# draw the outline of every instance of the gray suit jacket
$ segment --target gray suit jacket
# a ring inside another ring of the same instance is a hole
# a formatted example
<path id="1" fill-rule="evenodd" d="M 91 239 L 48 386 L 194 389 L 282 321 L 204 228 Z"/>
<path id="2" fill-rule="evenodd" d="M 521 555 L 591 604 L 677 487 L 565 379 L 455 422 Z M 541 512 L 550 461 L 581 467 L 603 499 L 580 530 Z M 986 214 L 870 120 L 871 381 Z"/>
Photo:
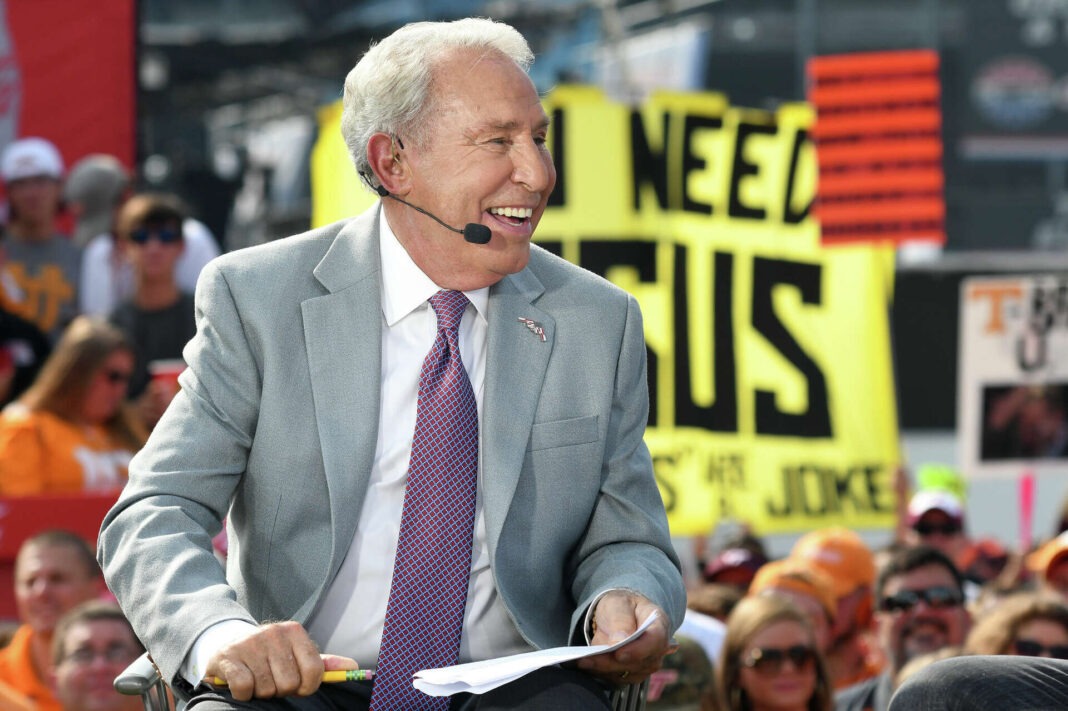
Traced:
<path id="1" fill-rule="evenodd" d="M 197 291 L 198 333 L 186 348 L 181 391 L 130 468 L 130 482 L 102 525 L 98 553 L 109 585 L 168 680 L 173 677 L 200 632 L 224 619 L 308 621 L 350 547 L 367 486 L 377 439 L 381 364 L 381 285 L 377 207 L 356 218 L 216 259 L 202 273 Z M 483 497 L 489 551 L 498 589 L 521 634 L 538 648 L 566 644 L 593 596 L 607 588 L 634 589 L 664 608 L 677 628 L 685 607 L 684 588 L 643 436 L 648 409 L 643 328 L 636 300 L 604 280 L 534 247 L 528 268 L 491 287 L 482 437 Z M 231 527 L 226 575 L 212 555 L 211 539 L 227 515 Z M 533 319 L 545 327 L 544 343 L 518 319 Z"/>

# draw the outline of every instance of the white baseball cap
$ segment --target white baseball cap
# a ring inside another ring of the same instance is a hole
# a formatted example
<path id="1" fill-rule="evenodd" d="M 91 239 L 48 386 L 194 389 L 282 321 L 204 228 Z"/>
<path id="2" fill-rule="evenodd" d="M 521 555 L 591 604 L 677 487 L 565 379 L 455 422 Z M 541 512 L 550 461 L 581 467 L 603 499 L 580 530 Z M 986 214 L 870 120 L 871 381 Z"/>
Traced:
<path id="1" fill-rule="evenodd" d="M 64 164 L 61 156 L 55 145 L 46 139 L 35 137 L 30 137 L 17 140 L 7 145 L 0 156 L 0 178 L 7 183 L 22 179 L 41 176 L 57 179 L 63 178 Z"/>
<path id="2" fill-rule="evenodd" d="M 959 523 L 963 522 L 964 508 L 961 500 L 950 492 L 932 489 L 918 491 L 909 502 L 907 510 L 908 525 L 914 525 L 927 513 L 934 510 L 939 510 Z"/>

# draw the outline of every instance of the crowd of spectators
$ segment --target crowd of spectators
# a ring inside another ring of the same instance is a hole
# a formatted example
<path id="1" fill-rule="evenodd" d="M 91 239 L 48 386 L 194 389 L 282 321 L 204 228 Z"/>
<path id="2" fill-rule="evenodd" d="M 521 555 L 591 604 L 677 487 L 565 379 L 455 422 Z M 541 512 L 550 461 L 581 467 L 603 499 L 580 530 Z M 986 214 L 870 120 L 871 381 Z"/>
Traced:
<path id="1" fill-rule="evenodd" d="M 9 213 L 0 231 L 0 427 L 0 496 L 116 491 L 126 482 L 128 460 L 142 445 L 176 391 L 175 371 L 182 368 L 182 350 L 195 331 L 192 293 L 201 268 L 220 252 L 214 238 L 172 195 L 140 191 L 133 176 L 115 157 L 99 154 L 83 157 L 67 173 L 61 153 L 46 138 L 32 137 L 11 142 L 0 155 L 0 176 Z"/>
<path id="2" fill-rule="evenodd" d="M 702 557 L 697 583 L 689 590 L 687 619 L 676 638 L 696 646 L 688 651 L 686 663 L 699 671 L 706 665 L 716 672 L 707 677 L 666 667 L 655 675 L 649 690 L 649 709 L 674 709 L 778 711 L 886 711 L 896 689 L 913 674 L 937 660 L 964 655 L 1012 655 L 1068 659 L 1068 535 L 1063 524 L 1051 539 L 1031 551 L 1013 551 L 991 540 L 970 538 L 966 528 L 966 507 L 961 486 L 948 486 L 905 493 L 900 502 L 900 526 L 891 544 L 872 550 L 856 532 L 835 526 L 801 535 L 787 556 L 770 560 L 758 536 L 745 532 L 730 536 Z M 689 684 L 688 694 L 675 686 Z"/>
<path id="3" fill-rule="evenodd" d="M 0 496 L 116 496 L 126 482 L 128 464 L 176 392 L 175 374 L 182 369 L 182 349 L 195 330 L 192 294 L 201 268 L 221 252 L 212 234 L 190 215 L 177 196 L 140 190 L 136 178 L 113 155 L 87 155 L 68 169 L 59 150 L 47 138 L 31 137 L 12 141 L 0 154 L 0 180 L 7 209 L 0 223 Z M 0 621 L 0 708 L 21 711 L 131 711 L 142 706 L 138 698 L 121 696 L 112 688 L 113 678 L 145 650 L 103 584 L 90 536 L 54 526 L 62 521 L 43 522 L 20 546 L 11 571 L 13 589 L 0 594 L 13 597 L 18 620 Z"/>

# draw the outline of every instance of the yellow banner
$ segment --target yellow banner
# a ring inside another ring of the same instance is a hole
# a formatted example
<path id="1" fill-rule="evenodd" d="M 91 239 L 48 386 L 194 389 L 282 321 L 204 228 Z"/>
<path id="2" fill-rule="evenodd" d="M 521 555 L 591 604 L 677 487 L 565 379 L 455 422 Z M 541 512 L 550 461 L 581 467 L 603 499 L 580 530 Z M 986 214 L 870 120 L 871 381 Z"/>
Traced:
<path id="1" fill-rule="evenodd" d="M 757 533 L 790 532 L 836 524 L 859 528 L 887 528 L 894 524 L 893 470 L 900 461 L 887 316 L 892 278 L 892 247 L 823 247 L 809 209 L 815 192 L 815 153 L 807 131 L 813 116 L 807 105 L 790 105 L 775 114 L 731 106 L 722 95 L 707 93 L 658 93 L 637 108 L 610 101 L 595 88 L 564 86 L 544 100 L 554 126 L 549 139 L 558 171 L 558 186 L 538 230 L 536 242 L 628 289 L 642 305 L 649 353 L 651 412 L 647 436 L 674 536 L 705 534 L 723 517 L 748 521 Z M 359 188 L 338 131 L 338 107 L 322 112 L 321 138 L 313 156 L 314 223 L 321 224 L 357 213 L 375 200 L 372 194 Z"/>

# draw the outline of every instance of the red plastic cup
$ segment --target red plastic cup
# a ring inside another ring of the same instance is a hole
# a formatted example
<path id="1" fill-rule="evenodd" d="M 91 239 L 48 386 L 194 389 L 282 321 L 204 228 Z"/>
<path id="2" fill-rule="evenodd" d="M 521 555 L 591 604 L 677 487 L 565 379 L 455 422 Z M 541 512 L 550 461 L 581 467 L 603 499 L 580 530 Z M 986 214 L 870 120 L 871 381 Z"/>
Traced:
<path id="1" fill-rule="evenodd" d="M 155 360 L 151 361 L 146 365 L 152 381 L 163 383 L 163 389 L 170 394 L 171 398 L 180 388 L 178 381 L 178 376 L 183 372 L 186 367 L 184 360 L 180 359 L 167 359 L 163 360 Z"/>

